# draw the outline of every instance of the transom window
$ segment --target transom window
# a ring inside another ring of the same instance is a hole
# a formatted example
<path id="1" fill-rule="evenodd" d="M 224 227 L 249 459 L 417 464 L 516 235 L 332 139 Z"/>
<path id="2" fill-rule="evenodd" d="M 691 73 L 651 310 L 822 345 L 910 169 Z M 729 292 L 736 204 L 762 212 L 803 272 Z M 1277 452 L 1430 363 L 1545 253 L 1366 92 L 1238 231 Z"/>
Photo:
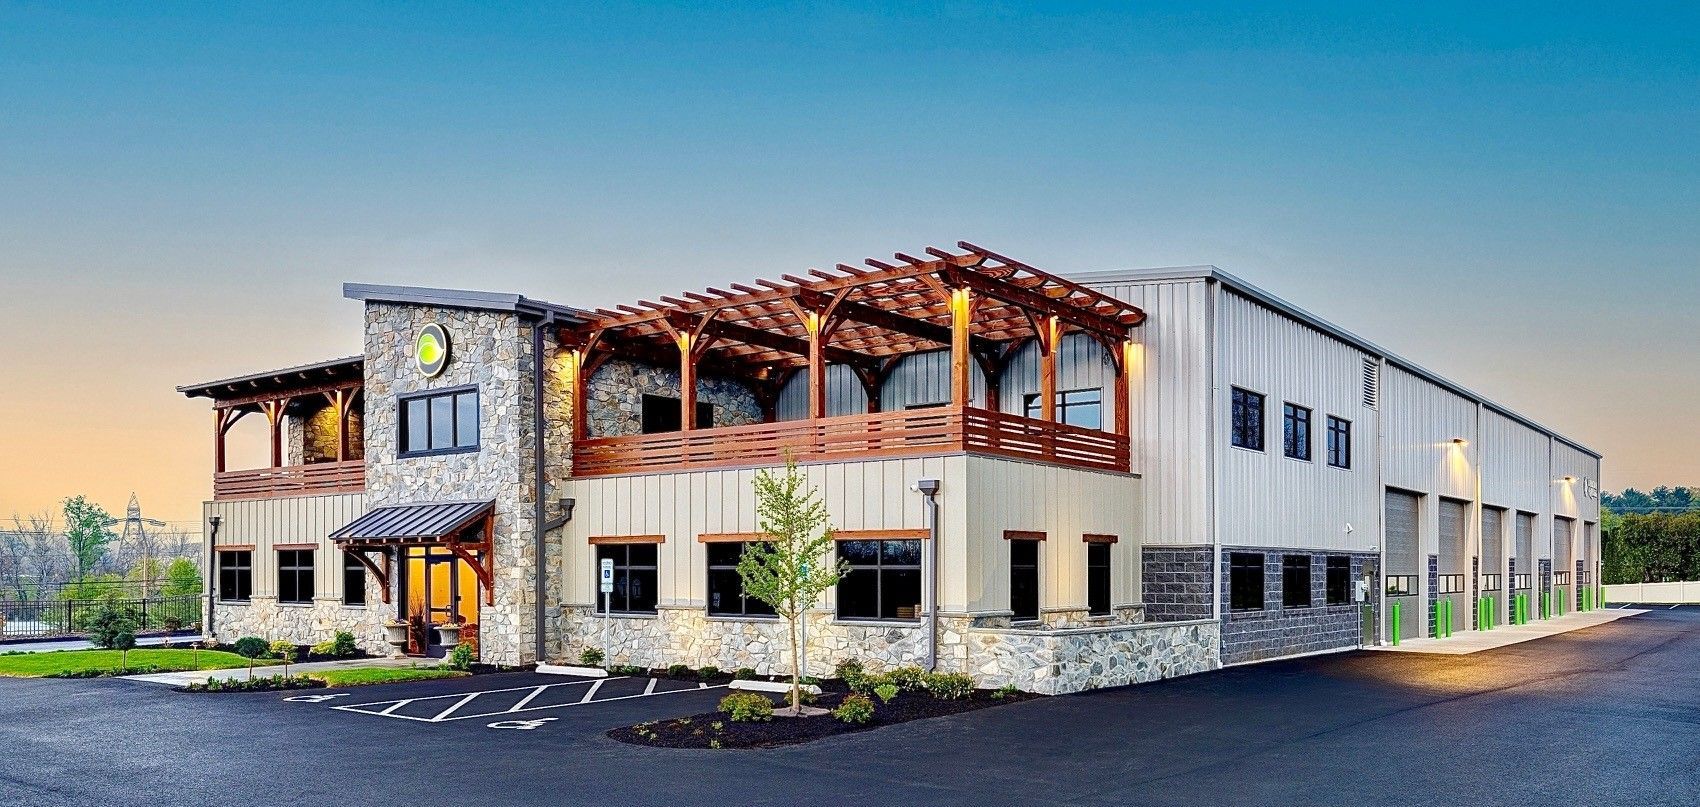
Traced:
<path id="1" fill-rule="evenodd" d="M 774 609 L 763 601 L 746 595 L 737 565 L 744 552 L 753 544 L 749 542 L 711 542 L 706 544 L 707 550 L 708 600 L 707 611 L 710 615 L 725 616 L 774 616 Z"/>
<path id="2" fill-rule="evenodd" d="M 1234 387 L 1231 394 L 1231 442 L 1233 446 L 1259 451 L 1264 450 L 1264 409 L 1265 395 Z"/>
<path id="3" fill-rule="evenodd" d="M 1327 462 L 1332 467 L 1347 469 L 1351 468 L 1351 422 L 1331 415 L 1327 419 Z"/>
<path id="4" fill-rule="evenodd" d="M 1531 575 L 1527 573 L 1513 575 L 1513 586 L 1515 590 L 1529 590 L 1532 586 Z"/>
<path id="5" fill-rule="evenodd" d="M 849 620 L 916 620 L 921 612 L 921 541 L 916 539 L 900 540 L 849 540 L 837 542 L 837 556 L 849 565 L 849 571 L 836 586 L 837 618 Z"/>
<path id="6" fill-rule="evenodd" d="M 1097 388 L 1056 392 L 1056 421 L 1064 424 L 1093 429 L 1102 428 L 1102 391 Z M 1024 397 L 1025 417 L 1037 419 L 1042 417 L 1040 394 L 1030 393 Z"/>
<path id="7" fill-rule="evenodd" d="M 1283 406 L 1283 444 L 1284 455 L 1289 458 L 1306 461 L 1311 461 L 1311 409 L 1286 402 Z"/>
<path id="8" fill-rule="evenodd" d="M 1385 591 L 1387 596 L 1397 597 L 1402 596 L 1414 596 L 1417 591 L 1417 575 L 1391 575 L 1386 577 L 1386 586 Z"/>
<path id="9" fill-rule="evenodd" d="M 1443 574 L 1438 577 L 1436 594 L 1442 595 L 1463 593 L 1465 589 L 1465 574 Z"/>
<path id="10" fill-rule="evenodd" d="M 1283 608 L 1303 608 L 1312 606 L 1311 577 L 1312 558 L 1307 555 L 1283 555 Z"/>
<path id="11" fill-rule="evenodd" d="M 465 388 L 406 397 L 399 400 L 400 456 L 476 451 L 479 446 L 479 416 L 477 389 Z"/>
<path id="12" fill-rule="evenodd" d="M 1500 574 L 1484 574 L 1482 577 L 1482 590 L 1487 591 L 1500 591 L 1502 579 Z"/>
<path id="13" fill-rule="evenodd" d="M 224 550 L 218 552 L 218 593 L 220 601 L 229 602 L 249 602 L 252 594 L 252 550 Z"/>
<path id="14" fill-rule="evenodd" d="M 613 593 L 607 595 L 610 613 L 655 613 L 657 598 L 657 569 L 658 545 L 654 543 L 630 543 L 626 544 L 597 544 L 597 562 L 592 571 L 593 576 L 599 577 L 601 561 L 608 558 L 614 561 Z M 603 613 L 603 600 L 598 581 L 593 588 L 596 593 L 596 613 Z"/>
<path id="15" fill-rule="evenodd" d="M 283 549 L 278 551 L 278 601 L 284 603 L 310 603 L 314 595 L 314 549 Z"/>
<path id="16" fill-rule="evenodd" d="M 1570 581 L 1570 572 L 1553 572 L 1553 585 L 1568 585 Z"/>

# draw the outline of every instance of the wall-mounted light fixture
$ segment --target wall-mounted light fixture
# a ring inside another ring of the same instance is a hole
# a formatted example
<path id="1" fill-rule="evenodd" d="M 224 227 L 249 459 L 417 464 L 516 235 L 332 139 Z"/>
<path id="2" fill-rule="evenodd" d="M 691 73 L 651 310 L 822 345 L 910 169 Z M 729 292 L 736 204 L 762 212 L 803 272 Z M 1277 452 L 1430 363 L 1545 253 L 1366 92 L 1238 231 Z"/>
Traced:
<path id="1" fill-rule="evenodd" d="M 1454 437 L 1451 442 L 1455 445 L 1461 447 L 1467 446 L 1469 442 L 1465 439 L 1460 437 Z"/>
<path id="2" fill-rule="evenodd" d="M 1567 484 L 1575 483 L 1576 479 L 1574 476 L 1567 475 L 1562 478 L 1562 481 Z"/>

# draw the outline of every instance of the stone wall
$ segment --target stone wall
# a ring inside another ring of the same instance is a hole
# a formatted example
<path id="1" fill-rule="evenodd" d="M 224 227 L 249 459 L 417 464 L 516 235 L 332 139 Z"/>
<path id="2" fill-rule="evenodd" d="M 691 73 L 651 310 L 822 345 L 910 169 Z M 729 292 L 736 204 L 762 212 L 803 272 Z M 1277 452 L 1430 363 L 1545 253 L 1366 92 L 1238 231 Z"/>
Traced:
<path id="1" fill-rule="evenodd" d="M 1145 619 L 1152 622 L 1182 621 L 1211 618 L 1213 613 L 1214 549 L 1210 546 L 1155 546 L 1142 548 L 1142 595 Z"/>
<path id="2" fill-rule="evenodd" d="M 587 398 L 588 434 L 593 437 L 632 435 L 642 433 L 642 397 L 646 394 L 678 398 L 680 394 L 679 370 L 655 367 L 616 358 L 604 364 L 586 382 Z M 745 425 L 762 421 L 762 410 L 754 395 L 743 385 L 733 380 L 712 376 L 700 376 L 697 382 L 698 401 L 714 406 L 714 426 Z"/>
<path id="3" fill-rule="evenodd" d="M 971 674 L 982 688 L 1012 685 L 1027 691 L 1056 694 L 1144 682 L 1216 668 L 1217 625 L 1209 620 L 1159 625 L 1118 623 L 1096 627 L 1059 629 L 991 627 L 967 616 L 940 616 L 938 670 Z M 614 615 L 608 619 L 608 663 L 660 668 L 675 664 L 731 670 L 747 667 L 767 675 L 789 672 L 791 658 L 787 625 L 781 620 L 709 617 L 701 607 L 661 607 L 655 616 Z M 837 621 L 829 610 L 809 613 L 807 652 L 812 674 L 826 674 L 839 662 L 855 659 L 872 670 L 925 663 L 927 630 L 924 624 L 856 623 Z M 589 608 L 575 607 L 557 611 L 558 660 L 575 664 L 582 649 L 602 647 L 603 620 Z"/>
<path id="4" fill-rule="evenodd" d="M 1262 548 L 1223 548 L 1222 558 L 1220 638 L 1222 664 L 1233 664 L 1335 649 L 1358 647 L 1362 637 L 1362 604 L 1354 601 L 1351 592 L 1362 575 L 1365 563 L 1377 563 L 1378 555 L 1295 551 L 1273 551 Z M 1262 611 L 1233 611 L 1230 606 L 1231 588 L 1230 552 L 1255 552 L 1264 554 L 1264 599 Z M 1308 555 L 1311 560 L 1310 591 L 1312 606 L 1289 609 L 1283 606 L 1283 555 Z M 1347 603 L 1338 605 L 1326 605 L 1326 558 L 1330 556 L 1350 556 Z M 1371 593 L 1381 590 L 1379 577 L 1371 582 Z"/>
<path id="5" fill-rule="evenodd" d="M 359 648 L 374 655 L 387 655 L 394 649 L 385 641 L 383 625 L 388 617 L 374 582 L 369 581 L 368 601 L 377 605 L 373 607 L 347 606 L 339 598 L 320 598 L 309 604 L 280 604 L 275 597 L 255 595 L 247 604 L 217 602 L 213 604 L 213 636 L 218 642 L 231 643 L 244 636 L 257 636 L 269 641 L 284 640 L 303 645 L 312 645 L 332 639 L 338 630 L 353 633 Z"/>
<path id="6" fill-rule="evenodd" d="M 301 463 L 307 463 L 336 461 L 338 449 L 338 426 L 335 406 L 327 405 L 301 418 Z M 350 412 L 348 422 L 350 460 L 362 458 L 363 442 L 361 415 L 358 407 Z"/>

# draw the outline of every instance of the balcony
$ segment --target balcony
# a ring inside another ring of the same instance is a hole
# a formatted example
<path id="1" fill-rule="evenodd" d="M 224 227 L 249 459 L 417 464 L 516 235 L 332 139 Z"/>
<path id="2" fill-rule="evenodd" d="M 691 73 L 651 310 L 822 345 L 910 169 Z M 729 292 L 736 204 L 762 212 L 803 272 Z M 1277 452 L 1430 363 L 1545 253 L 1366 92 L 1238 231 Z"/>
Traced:
<path id="1" fill-rule="evenodd" d="M 921 409 L 628 436 L 580 439 L 574 451 L 573 476 L 587 477 L 774 465 L 793 457 L 797 461 L 863 460 L 956 453 L 976 453 L 1099 471 L 1128 472 L 1130 452 L 1127 436 L 971 407 L 936 407 Z"/>
<path id="2" fill-rule="evenodd" d="M 300 465 L 217 472 L 214 476 L 214 500 L 262 499 L 326 494 L 363 492 L 365 479 L 363 459 L 338 462 L 324 462 Z"/>

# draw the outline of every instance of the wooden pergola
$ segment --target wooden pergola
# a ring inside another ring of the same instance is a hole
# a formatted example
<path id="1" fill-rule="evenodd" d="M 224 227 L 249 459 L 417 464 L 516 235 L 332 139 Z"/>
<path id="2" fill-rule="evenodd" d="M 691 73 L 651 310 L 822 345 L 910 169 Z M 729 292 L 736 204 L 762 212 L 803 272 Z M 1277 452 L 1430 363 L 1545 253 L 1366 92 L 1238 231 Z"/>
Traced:
<path id="1" fill-rule="evenodd" d="M 997 387 L 1015 353 L 1031 341 L 1040 355 L 1040 421 L 1056 422 L 1056 356 L 1062 336 L 1081 332 L 1103 346 L 1122 379 L 1131 352 L 1129 332 L 1146 318 L 1141 309 L 1069 280 L 967 242 L 958 242 L 959 253 L 928 247 L 924 258 L 898 252 L 891 262 L 869 258 L 862 267 L 839 263 L 834 270 L 809 269 L 806 277 L 793 275 L 672 296 L 597 311 L 591 324 L 562 330 L 561 341 L 571 352 L 574 376 L 575 438 L 586 440 L 585 384 L 601 365 L 616 356 L 679 369 L 682 429 L 696 429 L 695 378 L 706 372 L 746 382 L 761 404 L 767 421 L 773 421 L 780 391 L 797 371 L 808 373 L 808 418 L 826 418 L 827 364 L 848 366 L 866 392 L 868 413 L 879 412 L 880 388 L 902 357 L 948 348 L 951 353 L 951 408 L 968 408 L 974 367 L 986 377 L 987 410 L 998 411 Z M 1111 431 L 1126 435 L 1127 384 L 1114 384 L 1115 420 Z"/>

